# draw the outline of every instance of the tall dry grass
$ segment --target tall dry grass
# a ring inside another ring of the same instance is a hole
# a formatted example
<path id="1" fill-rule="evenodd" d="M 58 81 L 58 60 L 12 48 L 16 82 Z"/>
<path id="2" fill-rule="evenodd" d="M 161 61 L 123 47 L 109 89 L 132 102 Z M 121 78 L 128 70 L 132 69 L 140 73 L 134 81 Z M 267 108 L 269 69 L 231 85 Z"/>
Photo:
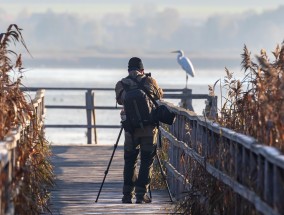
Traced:
<path id="1" fill-rule="evenodd" d="M 259 55 L 256 56 L 256 60 L 252 59 L 251 54 L 245 45 L 244 47 L 242 57 L 242 67 L 244 71 L 244 75 L 242 80 L 238 80 L 233 77 L 233 73 L 226 68 L 226 75 L 224 80 L 223 91 L 225 90 L 226 95 L 222 96 L 222 106 L 217 119 L 218 123 L 222 126 L 230 128 L 236 131 L 253 137 L 257 139 L 259 143 L 275 147 L 284 152 L 284 78 L 283 74 L 284 68 L 284 42 L 282 45 L 278 45 L 273 52 L 273 60 L 270 60 L 265 50 L 261 50 Z M 213 86 L 210 90 L 214 91 Z"/>
<path id="2" fill-rule="evenodd" d="M 53 185 L 53 173 L 52 166 L 49 160 L 51 154 L 48 141 L 44 138 L 44 133 L 38 124 L 34 123 L 32 129 L 28 129 L 23 133 L 17 149 L 17 159 L 16 157 L 17 168 L 11 184 L 8 189 L 13 199 L 6 201 L 13 201 L 16 214 L 38 214 L 44 211 L 48 211 L 49 188 Z M 0 140 L 3 140 L 5 136 L 11 129 L 21 125 L 25 127 L 26 119 L 36 122 L 39 120 L 34 119 L 33 108 L 26 99 L 26 95 L 21 91 L 20 87 L 22 86 L 21 82 L 23 75 L 22 56 L 9 48 L 13 45 L 15 46 L 19 43 L 23 45 L 29 54 L 29 52 L 21 33 L 22 30 L 16 24 L 10 25 L 5 33 L 0 34 Z"/>
<path id="3" fill-rule="evenodd" d="M 242 57 L 242 69 L 244 74 L 241 80 L 234 78 L 234 74 L 225 68 L 226 75 L 223 82 L 217 80 L 214 85 L 209 87 L 210 94 L 215 96 L 215 89 L 218 83 L 220 84 L 221 96 L 221 106 L 217 119 L 211 119 L 218 122 L 221 126 L 226 127 L 241 133 L 254 137 L 259 143 L 275 147 L 284 152 L 284 79 L 283 75 L 284 67 L 284 43 L 280 44 L 276 48 L 272 53 L 272 61 L 268 56 L 265 50 L 261 50 L 259 55 L 252 58 L 248 48 L 244 46 Z M 198 214 L 260 214 L 253 205 L 234 192 L 227 186 L 206 172 L 206 170 L 193 159 L 189 157 L 186 161 L 184 165 L 188 167 L 188 179 L 191 186 L 191 190 L 185 193 L 185 197 L 180 200 L 176 206 L 176 212 L 193 215 Z M 222 148 L 222 141 L 219 143 Z M 226 150 L 224 145 L 224 152 Z"/>

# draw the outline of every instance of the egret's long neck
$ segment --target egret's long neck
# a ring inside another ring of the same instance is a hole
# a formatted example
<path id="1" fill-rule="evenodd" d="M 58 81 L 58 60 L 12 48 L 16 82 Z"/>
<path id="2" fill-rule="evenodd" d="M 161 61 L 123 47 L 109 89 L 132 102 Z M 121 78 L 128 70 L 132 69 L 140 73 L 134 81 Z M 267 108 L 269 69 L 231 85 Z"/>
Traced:
<path id="1" fill-rule="evenodd" d="M 181 59 L 183 57 L 183 53 L 181 52 L 179 52 L 177 56 L 177 60 Z"/>

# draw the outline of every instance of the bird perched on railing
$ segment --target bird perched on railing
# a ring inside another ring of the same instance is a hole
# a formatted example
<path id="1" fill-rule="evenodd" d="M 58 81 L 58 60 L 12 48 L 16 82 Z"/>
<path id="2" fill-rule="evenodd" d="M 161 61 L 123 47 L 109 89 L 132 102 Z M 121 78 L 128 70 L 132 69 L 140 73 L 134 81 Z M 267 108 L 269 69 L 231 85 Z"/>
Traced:
<path id="1" fill-rule="evenodd" d="M 177 58 L 177 62 L 179 63 L 183 70 L 185 70 L 186 74 L 186 87 L 187 89 L 188 75 L 189 75 L 193 77 L 195 76 L 195 71 L 192 63 L 185 55 L 184 57 L 184 52 L 182 50 L 179 50 L 171 52 L 174 53 L 178 53 Z"/>

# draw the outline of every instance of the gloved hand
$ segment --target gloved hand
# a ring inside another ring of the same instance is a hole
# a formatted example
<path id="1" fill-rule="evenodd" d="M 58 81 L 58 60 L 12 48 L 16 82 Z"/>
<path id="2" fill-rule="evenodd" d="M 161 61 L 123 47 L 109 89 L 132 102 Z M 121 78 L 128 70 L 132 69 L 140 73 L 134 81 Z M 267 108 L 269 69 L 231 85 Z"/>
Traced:
<path id="1" fill-rule="evenodd" d="M 123 108 L 120 113 L 121 121 L 125 121 L 126 119 L 126 114 Z"/>

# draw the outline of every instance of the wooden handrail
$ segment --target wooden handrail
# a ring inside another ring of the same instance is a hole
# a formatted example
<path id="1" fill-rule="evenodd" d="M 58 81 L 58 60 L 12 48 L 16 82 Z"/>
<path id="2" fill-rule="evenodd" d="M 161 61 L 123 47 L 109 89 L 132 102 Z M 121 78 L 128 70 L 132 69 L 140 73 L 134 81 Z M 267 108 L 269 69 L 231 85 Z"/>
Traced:
<path id="1" fill-rule="evenodd" d="M 167 139 L 170 145 L 168 153 L 170 158 L 166 163 L 168 174 L 169 183 L 172 191 L 176 198 L 181 198 L 185 188 L 192 187 L 183 180 L 179 180 L 182 178 L 192 181 L 188 173 L 183 170 L 184 169 L 180 161 L 180 155 L 185 154 L 195 161 L 209 173 L 223 183 L 230 187 L 233 191 L 241 196 L 255 206 L 256 210 L 262 213 L 279 215 L 284 213 L 283 199 L 284 195 L 284 156 L 275 148 L 258 143 L 254 138 L 238 133 L 223 127 L 203 117 L 199 116 L 192 112 L 173 105 L 167 102 L 162 102 L 178 115 L 173 125 L 166 129 L 160 128 L 163 137 Z"/>
<path id="2" fill-rule="evenodd" d="M 19 125 L 16 127 L 11 129 L 5 136 L 3 141 L 0 141 L 0 185 L 1 183 L 0 192 L 0 214 L 14 214 L 14 205 L 11 201 L 11 196 L 16 194 L 16 192 L 11 193 L 11 190 L 9 190 L 15 172 L 18 167 L 16 161 L 18 153 L 17 152 L 19 143 L 23 140 L 22 136 L 25 130 L 33 126 L 36 122 L 38 126 L 42 126 L 44 117 L 44 90 L 38 90 L 36 94 L 34 99 L 30 102 L 33 109 L 33 113 L 36 117 L 32 120 L 27 116 L 24 124 Z"/>

